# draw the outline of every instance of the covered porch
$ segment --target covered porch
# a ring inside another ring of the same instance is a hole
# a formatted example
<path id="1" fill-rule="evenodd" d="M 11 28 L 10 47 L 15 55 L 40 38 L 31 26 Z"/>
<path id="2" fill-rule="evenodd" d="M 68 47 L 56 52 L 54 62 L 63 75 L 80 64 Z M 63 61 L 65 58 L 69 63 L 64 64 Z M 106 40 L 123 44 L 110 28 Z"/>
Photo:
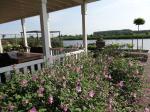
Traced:
<path id="1" fill-rule="evenodd" d="M 24 45 L 26 49 L 26 53 L 29 53 L 28 47 L 28 42 L 27 38 L 25 22 L 27 17 L 31 17 L 33 16 L 40 15 L 40 21 L 42 38 L 42 42 L 43 54 L 41 59 L 31 61 L 8 66 L 0 68 L 0 81 L 1 83 L 1 78 L 11 74 L 12 71 L 16 70 L 16 72 L 20 72 L 26 73 L 28 72 L 28 68 L 30 68 L 31 72 L 35 72 L 36 70 L 40 70 L 45 62 L 49 65 L 51 65 L 59 61 L 60 62 L 62 61 L 64 57 L 74 56 L 76 60 L 82 53 L 86 53 L 88 52 L 87 47 L 87 40 L 86 25 L 87 3 L 93 2 L 98 0 L 50 0 L 6 0 L 4 1 L 0 1 L 0 24 L 8 22 L 17 20 L 21 20 L 22 29 L 24 40 Z M 82 18 L 82 25 L 83 45 L 83 49 L 72 51 L 73 50 L 56 49 L 52 48 L 51 43 L 50 33 L 49 32 L 51 27 L 49 25 L 50 20 L 49 17 L 48 13 L 61 10 L 63 9 L 70 8 L 75 6 L 79 6 L 80 4 L 81 8 L 81 13 L 80 11 Z M 0 53 L 3 53 L 3 48 L 1 42 L 1 38 L 0 40 Z M 66 51 L 67 52 L 62 52 L 62 51 Z"/>

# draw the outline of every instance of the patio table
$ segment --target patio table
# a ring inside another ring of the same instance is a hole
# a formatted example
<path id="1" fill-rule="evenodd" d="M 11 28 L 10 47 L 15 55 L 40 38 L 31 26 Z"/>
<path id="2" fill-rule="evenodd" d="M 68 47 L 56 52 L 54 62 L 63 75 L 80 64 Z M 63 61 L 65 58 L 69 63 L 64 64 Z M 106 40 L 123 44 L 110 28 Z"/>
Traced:
<path id="1" fill-rule="evenodd" d="M 39 53 L 18 53 L 16 57 L 11 59 L 15 60 L 15 64 L 17 64 L 31 61 L 41 59 L 43 58 L 43 54 Z"/>

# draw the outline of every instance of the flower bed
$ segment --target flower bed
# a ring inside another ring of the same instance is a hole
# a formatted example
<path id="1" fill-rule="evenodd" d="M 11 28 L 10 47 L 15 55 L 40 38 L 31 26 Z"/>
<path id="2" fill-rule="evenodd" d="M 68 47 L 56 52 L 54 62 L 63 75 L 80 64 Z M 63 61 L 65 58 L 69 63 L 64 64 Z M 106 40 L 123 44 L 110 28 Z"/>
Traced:
<path id="1" fill-rule="evenodd" d="M 102 52 L 97 58 L 92 58 L 92 56 L 84 56 L 80 58 L 82 59 L 76 60 L 70 60 L 66 64 L 60 65 L 55 65 L 52 67 L 46 67 L 41 71 L 32 75 L 28 74 L 22 75 L 24 74 L 14 74 L 12 80 L 6 84 L 1 85 L 0 92 L 0 111 L 9 112 L 70 112 L 113 112 L 111 111 L 118 112 L 126 112 L 133 111 L 139 108 L 136 98 L 140 95 L 139 92 L 142 83 L 141 82 L 140 77 L 143 71 L 142 67 L 135 61 L 128 58 L 124 59 L 121 55 L 113 56 L 108 56 L 106 52 Z"/>

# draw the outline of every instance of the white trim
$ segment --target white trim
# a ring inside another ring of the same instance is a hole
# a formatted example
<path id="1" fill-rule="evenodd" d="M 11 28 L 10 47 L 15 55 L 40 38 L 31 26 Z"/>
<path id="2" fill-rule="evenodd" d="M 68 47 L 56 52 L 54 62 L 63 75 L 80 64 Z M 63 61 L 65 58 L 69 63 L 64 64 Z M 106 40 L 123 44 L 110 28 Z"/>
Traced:
<path id="1" fill-rule="evenodd" d="M 47 5 L 47 0 L 41 0 L 41 13 L 40 17 L 41 29 L 42 33 L 43 45 L 43 51 L 45 59 L 45 60 L 49 60 L 48 59 L 50 56 L 49 48 L 50 44 L 49 46 L 50 41 L 48 27 L 48 20 Z"/>
<path id="2" fill-rule="evenodd" d="M 0 39 L 0 53 L 3 53 L 3 48 L 1 38 Z"/>
<path id="3" fill-rule="evenodd" d="M 15 68 L 15 70 L 27 67 L 27 66 L 31 66 L 39 64 L 44 63 L 44 60 L 43 59 L 39 59 L 39 60 L 32 61 L 24 63 L 13 65 L 5 67 L 0 68 L 0 73 L 5 73 L 6 72 L 13 71 Z"/>
<path id="4" fill-rule="evenodd" d="M 87 7 L 86 9 L 87 5 L 85 2 L 81 5 L 81 7 L 82 21 L 82 28 L 83 42 L 83 47 L 84 47 L 86 54 L 88 50 L 87 40 L 87 36 L 86 27 L 87 29 L 86 24 L 86 17 Z"/>

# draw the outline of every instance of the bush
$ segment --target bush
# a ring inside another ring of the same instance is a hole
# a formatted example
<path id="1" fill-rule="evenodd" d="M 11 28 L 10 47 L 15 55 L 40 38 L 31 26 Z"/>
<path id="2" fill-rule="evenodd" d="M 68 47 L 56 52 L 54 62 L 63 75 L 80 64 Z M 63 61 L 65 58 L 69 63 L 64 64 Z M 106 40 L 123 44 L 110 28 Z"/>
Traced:
<path id="1" fill-rule="evenodd" d="M 0 91 L 0 106 L 3 111 L 26 112 L 26 111 L 30 112 L 34 111 L 35 112 L 80 112 L 104 112 L 108 111 L 123 112 L 127 112 L 132 111 L 138 108 L 138 106 L 135 101 L 137 95 L 138 97 L 138 92 L 140 88 L 141 82 L 139 77 L 142 73 L 142 69 L 136 62 L 129 59 L 125 59 L 120 56 L 113 57 L 109 56 L 105 53 L 100 54 L 98 58 L 93 58 L 90 56 L 82 56 L 79 60 L 75 60 L 71 59 L 62 65 L 55 65 L 52 67 L 46 67 L 41 71 L 33 75 L 29 74 L 21 75 L 23 74 L 14 74 L 12 80 L 1 86 Z M 130 101 L 132 97 L 134 100 Z"/>

